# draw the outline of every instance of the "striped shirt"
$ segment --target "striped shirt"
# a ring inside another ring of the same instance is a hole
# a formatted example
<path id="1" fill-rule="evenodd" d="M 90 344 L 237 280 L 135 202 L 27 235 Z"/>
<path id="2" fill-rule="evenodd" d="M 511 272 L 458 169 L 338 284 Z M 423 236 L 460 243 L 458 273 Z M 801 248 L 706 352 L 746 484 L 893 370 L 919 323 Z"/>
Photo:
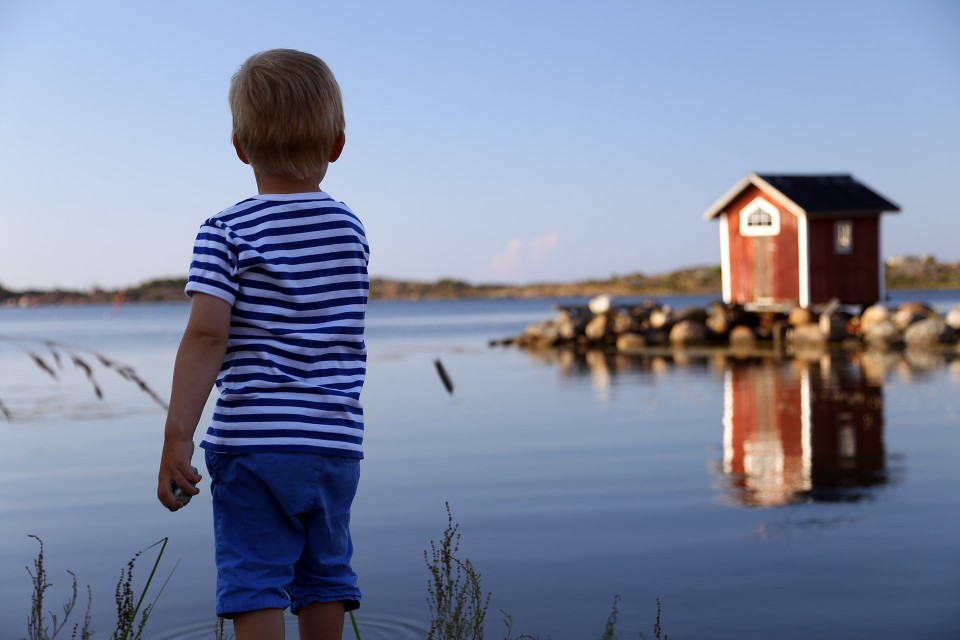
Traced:
<path id="1" fill-rule="evenodd" d="M 224 453 L 305 451 L 362 458 L 363 413 L 359 398 L 366 371 L 364 321 L 369 285 L 367 269 L 369 250 L 362 223 L 345 204 L 336 201 L 324 192 L 259 195 L 236 204 L 205 221 L 198 234 L 186 287 L 187 296 L 197 292 L 219 297 L 233 306 L 227 351 L 216 383 L 220 393 L 212 420 L 200 447 Z"/>

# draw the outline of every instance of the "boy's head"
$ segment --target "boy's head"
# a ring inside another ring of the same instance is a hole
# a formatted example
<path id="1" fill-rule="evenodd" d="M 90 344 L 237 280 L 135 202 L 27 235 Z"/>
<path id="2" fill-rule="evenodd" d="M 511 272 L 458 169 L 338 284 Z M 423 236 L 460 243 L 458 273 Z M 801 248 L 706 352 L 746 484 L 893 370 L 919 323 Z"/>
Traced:
<path id="1" fill-rule="evenodd" d="M 254 54 L 244 63 L 231 80 L 229 100 L 233 118 L 233 137 L 238 148 L 256 171 L 264 174 L 290 176 L 300 179 L 323 172 L 345 127 L 343 107 L 339 87 L 332 73 L 324 62 L 314 55 L 289 49 L 276 49 Z"/>

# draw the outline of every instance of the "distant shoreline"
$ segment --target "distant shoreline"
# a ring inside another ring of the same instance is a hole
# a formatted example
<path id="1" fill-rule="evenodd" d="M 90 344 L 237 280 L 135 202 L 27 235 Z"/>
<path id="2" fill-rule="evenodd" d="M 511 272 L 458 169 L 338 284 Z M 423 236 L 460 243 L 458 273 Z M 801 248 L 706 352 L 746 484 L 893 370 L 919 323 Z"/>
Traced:
<path id="1" fill-rule="evenodd" d="M 371 278 L 370 300 L 385 300 L 527 299 L 593 296 L 603 294 L 625 297 L 675 295 L 721 295 L 721 273 L 719 265 L 692 267 L 655 275 L 638 273 L 565 283 L 548 282 L 519 285 L 496 283 L 473 284 L 466 281 L 446 278 L 431 282 L 403 280 L 378 277 Z M 90 304 L 120 304 L 154 302 L 186 302 L 184 292 L 185 278 L 165 278 L 148 281 L 127 289 L 81 291 L 73 290 L 8 290 L 0 286 L 0 306 L 19 306 Z M 942 263 L 930 256 L 890 258 L 886 263 L 886 285 L 888 290 L 947 290 L 960 289 L 960 262 Z"/>

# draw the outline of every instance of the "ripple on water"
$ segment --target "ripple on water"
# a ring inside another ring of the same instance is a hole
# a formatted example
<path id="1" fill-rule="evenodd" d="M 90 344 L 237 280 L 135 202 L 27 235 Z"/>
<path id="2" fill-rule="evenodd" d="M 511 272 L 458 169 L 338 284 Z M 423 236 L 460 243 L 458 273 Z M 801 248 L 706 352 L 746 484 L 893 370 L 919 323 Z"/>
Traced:
<path id="1" fill-rule="evenodd" d="M 365 613 L 357 616 L 357 624 L 362 640 L 421 640 L 427 636 L 428 629 L 420 620 L 391 618 Z M 191 623 L 181 626 L 170 626 L 155 634 L 151 632 L 151 638 L 158 640 L 212 640 L 215 636 L 215 622 L 206 622 Z M 287 615 L 286 637 L 291 640 L 297 638 L 297 622 L 293 616 Z M 345 622 L 343 638 L 351 640 L 355 637 L 348 617 Z M 225 636 L 229 639 L 233 634 L 228 622 Z"/>

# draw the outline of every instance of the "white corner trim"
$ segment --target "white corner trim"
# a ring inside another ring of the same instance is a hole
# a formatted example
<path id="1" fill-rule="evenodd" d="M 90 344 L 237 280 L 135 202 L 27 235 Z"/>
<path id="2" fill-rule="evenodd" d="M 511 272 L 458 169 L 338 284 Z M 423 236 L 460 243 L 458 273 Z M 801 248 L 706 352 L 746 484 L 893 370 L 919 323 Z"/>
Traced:
<path id="1" fill-rule="evenodd" d="M 805 213 L 798 216 L 798 244 L 799 274 L 799 303 L 801 307 L 806 308 L 810 305 L 809 261 L 808 219 Z"/>
<path id="2" fill-rule="evenodd" d="M 728 214 L 724 212 L 720 217 L 720 240 L 721 262 L 722 298 L 724 303 L 729 304 L 732 300 L 731 271 L 729 236 L 729 221 Z"/>
<path id="3" fill-rule="evenodd" d="M 800 387 L 801 397 L 801 442 L 803 477 L 803 489 L 808 490 L 812 487 L 812 459 L 813 455 L 812 436 L 812 403 L 810 373 L 808 368 L 804 368 L 801 373 L 801 383 Z"/>

